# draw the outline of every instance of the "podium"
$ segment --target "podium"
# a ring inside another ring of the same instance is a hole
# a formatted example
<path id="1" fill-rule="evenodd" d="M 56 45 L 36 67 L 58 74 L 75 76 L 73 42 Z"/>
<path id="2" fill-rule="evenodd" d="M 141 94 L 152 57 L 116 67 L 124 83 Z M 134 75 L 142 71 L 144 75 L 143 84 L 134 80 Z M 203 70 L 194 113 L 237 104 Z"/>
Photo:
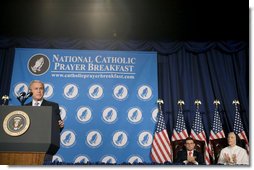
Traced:
<path id="1" fill-rule="evenodd" d="M 46 156 L 52 156 L 58 151 L 60 143 L 60 129 L 57 122 L 58 122 L 57 115 L 52 114 L 52 106 L 42 106 L 38 107 L 30 106 L 0 106 L 0 165 L 42 165 Z"/>

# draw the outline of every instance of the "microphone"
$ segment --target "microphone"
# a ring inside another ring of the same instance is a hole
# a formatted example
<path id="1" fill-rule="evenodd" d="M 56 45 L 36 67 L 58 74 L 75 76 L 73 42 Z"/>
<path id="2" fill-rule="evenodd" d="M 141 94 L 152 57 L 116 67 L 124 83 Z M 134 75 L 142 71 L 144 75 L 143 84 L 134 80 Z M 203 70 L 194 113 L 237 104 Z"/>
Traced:
<path id="1" fill-rule="evenodd" d="M 29 91 L 24 97 L 23 102 L 22 100 L 22 105 L 24 105 L 24 103 L 25 103 L 27 99 L 33 95 L 33 94 L 34 93 Z"/>
<path id="2" fill-rule="evenodd" d="M 26 100 L 34 94 L 31 92 L 25 93 L 27 92 L 21 92 L 17 98 L 21 104 L 23 106 Z"/>
<path id="3" fill-rule="evenodd" d="M 18 96 L 17 97 L 17 98 L 21 103 L 23 99 L 26 94 L 25 92 L 20 92 Z"/>
<path id="4" fill-rule="evenodd" d="M 18 100 L 23 107 L 24 104 L 23 100 L 24 102 L 24 96 L 27 94 L 24 92 L 20 92 L 18 96 L 17 97 Z"/>
<path id="5" fill-rule="evenodd" d="M 33 92 L 28 92 L 25 97 L 25 99 L 27 99 L 33 95 Z"/>
<path id="6" fill-rule="evenodd" d="M 25 96 L 26 94 L 26 92 L 20 92 L 19 96 Z"/>

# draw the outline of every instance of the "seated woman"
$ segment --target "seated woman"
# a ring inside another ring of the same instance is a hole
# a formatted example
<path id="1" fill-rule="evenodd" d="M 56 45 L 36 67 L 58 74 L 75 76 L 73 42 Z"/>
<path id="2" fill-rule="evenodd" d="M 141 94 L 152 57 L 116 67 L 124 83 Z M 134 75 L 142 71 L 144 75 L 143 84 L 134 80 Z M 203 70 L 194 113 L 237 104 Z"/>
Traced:
<path id="1" fill-rule="evenodd" d="M 237 146 L 236 143 L 236 136 L 234 132 L 230 132 L 227 139 L 228 143 L 229 146 L 226 147 L 221 150 L 220 155 L 218 160 L 218 164 L 231 165 L 249 165 L 249 157 L 246 150 L 241 147 Z"/>
<path id="2" fill-rule="evenodd" d="M 187 137 L 184 145 L 186 149 L 186 150 L 179 151 L 176 156 L 174 163 L 178 164 L 182 164 L 195 165 L 204 164 L 204 159 L 203 154 L 198 152 L 199 151 L 194 150 L 195 146 L 195 144 L 194 140 L 190 137 Z"/>

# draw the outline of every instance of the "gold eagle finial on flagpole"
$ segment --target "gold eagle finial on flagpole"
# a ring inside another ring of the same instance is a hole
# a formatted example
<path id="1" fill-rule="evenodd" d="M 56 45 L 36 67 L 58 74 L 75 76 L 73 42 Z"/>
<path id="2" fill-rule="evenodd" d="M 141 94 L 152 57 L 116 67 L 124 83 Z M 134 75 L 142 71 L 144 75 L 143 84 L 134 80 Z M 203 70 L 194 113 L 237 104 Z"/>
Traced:
<path id="1" fill-rule="evenodd" d="M 7 100 L 9 100 L 9 96 L 5 95 L 3 97 L 2 95 L 3 104 L 1 105 L 5 105 Z"/>
<path id="2" fill-rule="evenodd" d="M 237 99 L 233 100 L 232 104 L 236 105 L 234 106 L 240 105 L 240 104 L 239 100 L 235 100 Z"/>
<path id="3" fill-rule="evenodd" d="M 233 100 L 232 104 L 235 105 L 236 110 L 238 110 L 238 107 L 240 104 L 239 100 L 235 99 L 236 100 Z"/>
<path id="4" fill-rule="evenodd" d="M 182 110 L 182 106 L 185 104 L 183 100 L 179 99 L 181 100 L 178 100 L 177 104 L 179 105 L 181 110 Z"/>
<path id="5" fill-rule="evenodd" d="M 201 101 L 197 99 L 196 99 L 194 103 L 196 105 L 197 109 L 199 109 L 199 105 L 201 105 Z"/>
<path id="6" fill-rule="evenodd" d="M 213 103 L 214 105 L 215 103 L 216 109 L 218 109 L 219 104 L 220 106 L 220 101 L 217 99 L 215 99 Z"/>
<path id="7" fill-rule="evenodd" d="M 164 104 L 164 103 L 162 99 L 158 99 L 157 102 L 159 106 L 159 112 L 163 111 L 162 110 L 162 106 L 160 105 Z"/>

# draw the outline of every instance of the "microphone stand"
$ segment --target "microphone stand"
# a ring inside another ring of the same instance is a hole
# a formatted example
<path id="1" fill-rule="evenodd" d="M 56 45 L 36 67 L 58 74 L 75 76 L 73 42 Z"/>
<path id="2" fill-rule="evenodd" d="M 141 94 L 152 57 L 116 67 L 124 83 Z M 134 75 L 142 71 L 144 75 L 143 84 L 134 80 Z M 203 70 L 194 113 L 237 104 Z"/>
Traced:
<path id="1" fill-rule="evenodd" d="M 19 96 L 17 98 L 19 101 L 22 107 L 23 105 L 24 107 L 24 104 L 26 100 L 27 99 L 25 99 L 27 94 L 25 93 L 27 92 L 21 92 Z"/>
<path id="2" fill-rule="evenodd" d="M 28 98 L 32 96 L 34 94 L 32 92 L 28 92 L 22 99 L 21 101 L 21 105 L 24 106 L 24 104 Z"/>

